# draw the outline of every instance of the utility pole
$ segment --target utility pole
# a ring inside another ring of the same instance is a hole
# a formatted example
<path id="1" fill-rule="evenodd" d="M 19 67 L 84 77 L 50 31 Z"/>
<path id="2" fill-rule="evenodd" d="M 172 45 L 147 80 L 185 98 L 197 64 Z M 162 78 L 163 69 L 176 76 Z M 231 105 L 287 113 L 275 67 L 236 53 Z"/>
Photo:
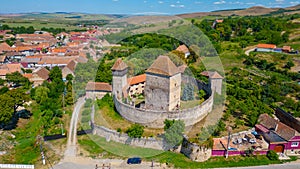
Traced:
<path id="1" fill-rule="evenodd" d="M 227 159 L 229 155 L 229 151 L 230 139 L 230 133 L 231 135 L 232 128 L 230 126 L 227 128 L 228 134 L 227 147 L 226 153 L 226 157 Z"/>
<path id="2" fill-rule="evenodd" d="M 66 91 L 66 87 L 64 87 L 63 96 L 63 112 L 65 115 L 65 99 Z"/>

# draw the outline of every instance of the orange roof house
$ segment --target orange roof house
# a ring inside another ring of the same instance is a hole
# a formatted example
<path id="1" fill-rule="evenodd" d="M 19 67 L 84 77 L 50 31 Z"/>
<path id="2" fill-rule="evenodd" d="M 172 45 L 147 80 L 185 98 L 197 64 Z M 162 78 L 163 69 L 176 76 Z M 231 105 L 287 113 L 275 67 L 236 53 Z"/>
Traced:
<path id="1" fill-rule="evenodd" d="M 13 63 L 9 64 L 5 64 L 0 66 L 0 78 L 5 79 L 6 74 L 11 73 L 18 72 L 22 73 L 21 68 L 21 64 L 19 63 Z"/>
<path id="2" fill-rule="evenodd" d="M 62 47 L 60 48 L 55 48 L 50 51 L 53 53 L 66 53 L 67 52 L 67 48 Z"/>
<path id="3" fill-rule="evenodd" d="M 276 45 L 272 44 L 258 44 L 257 47 L 258 48 L 272 49 L 275 49 L 276 47 Z"/>
<path id="4" fill-rule="evenodd" d="M 146 74 L 142 74 L 142 75 L 135 76 L 127 79 L 128 83 L 130 86 L 133 85 L 145 82 L 146 80 Z"/>
<path id="5" fill-rule="evenodd" d="M 187 58 L 190 54 L 190 52 L 186 45 L 180 45 L 176 50 L 181 52 L 185 54 L 185 58 Z"/>
<path id="6" fill-rule="evenodd" d="M 285 52 L 290 52 L 292 50 L 291 46 L 283 46 L 282 51 Z"/>
<path id="7" fill-rule="evenodd" d="M 5 52 L 12 51 L 13 49 L 6 43 L 1 43 L 0 46 L 0 53 Z"/>

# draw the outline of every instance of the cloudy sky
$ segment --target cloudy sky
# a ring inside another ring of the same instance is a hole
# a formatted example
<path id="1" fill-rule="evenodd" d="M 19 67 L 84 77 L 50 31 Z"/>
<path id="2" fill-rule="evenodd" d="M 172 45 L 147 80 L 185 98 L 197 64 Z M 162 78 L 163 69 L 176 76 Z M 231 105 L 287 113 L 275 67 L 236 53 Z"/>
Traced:
<path id="1" fill-rule="evenodd" d="M 300 0 L 231 0 L 6 0 L 2 0 L 0 8 L 0 13 L 12 13 L 35 12 L 82 12 L 91 13 L 114 14 L 141 14 L 148 13 L 175 14 L 195 12 L 204 12 L 217 10 L 230 9 L 245 8 L 253 6 L 276 7 L 283 7 L 292 6 L 300 4 Z"/>

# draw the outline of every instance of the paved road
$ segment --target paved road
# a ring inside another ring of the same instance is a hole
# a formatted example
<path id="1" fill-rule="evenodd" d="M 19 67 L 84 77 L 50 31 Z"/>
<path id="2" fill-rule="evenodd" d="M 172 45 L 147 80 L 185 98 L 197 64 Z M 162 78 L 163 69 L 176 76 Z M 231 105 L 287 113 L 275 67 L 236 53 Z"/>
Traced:
<path id="1" fill-rule="evenodd" d="M 67 147 L 64 156 L 64 158 L 76 157 L 76 152 L 77 134 L 77 129 L 78 119 L 81 107 L 82 107 L 85 102 L 85 98 L 83 97 L 81 98 L 79 98 L 78 101 L 77 101 L 73 111 L 71 120 L 70 125 L 68 137 Z"/>
<path id="2" fill-rule="evenodd" d="M 116 159 L 95 159 L 80 157 L 76 157 L 71 160 L 62 162 L 54 166 L 54 169 L 94 169 L 96 168 L 96 164 L 98 165 L 98 169 L 103 169 L 101 168 L 108 169 L 110 165 L 110 169 L 159 169 L 166 168 L 168 167 L 162 166 L 158 163 L 155 163 L 153 168 L 152 166 L 151 168 L 151 162 L 142 162 L 141 164 L 129 165 L 126 162 L 126 160 Z M 106 167 L 103 167 L 103 163 L 104 165 Z"/>
<path id="3" fill-rule="evenodd" d="M 250 49 L 246 51 L 245 52 L 246 55 L 249 56 L 249 53 L 254 51 L 256 48 L 251 48 L 253 49 Z"/>
<path id="4" fill-rule="evenodd" d="M 300 163 L 298 162 L 294 163 L 279 164 L 271 165 L 261 166 L 245 167 L 239 167 L 229 168 L 232 169 L 300 169 Z M 228 168 L 219 168 L 222 169 L 230 169 Z"/>

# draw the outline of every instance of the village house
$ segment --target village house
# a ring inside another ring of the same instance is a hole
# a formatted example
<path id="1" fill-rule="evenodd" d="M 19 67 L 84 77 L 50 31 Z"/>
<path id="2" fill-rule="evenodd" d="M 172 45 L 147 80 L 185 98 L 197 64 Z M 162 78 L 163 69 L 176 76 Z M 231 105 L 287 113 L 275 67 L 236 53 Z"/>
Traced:
<path id="1" fill-rule="evenodd" d="M 8 63 L 8 57 L 5 55 L 0 55 L 0 64 L 3 64 Z"/>
<path id="2" fill-rule="evenodd" d="M 259 116 L 258 123 L 255 127 L 255 129 L 257 133 L 263 135 L 264 139 L 269 143 L 269 150 L 273 150 L 277 152 L 278 153 L 285 153 L 289 155 L 293 155 L 300 154 L 300 136 L 299 132 L 283 123 L 278 120 L 275 119 L 267 114 L 263 114 Z"/>
<path id="3" fill-rule="evenodd" d="M 26 77 L 30 80 L 29 81 L 33 82 L 33 87 L 36 87 L 42 84 L 44 81 L 49 79 L 49 74 L 50 72 L 45 68 L 41 67 L 36 69 L 30 74 L 24 74 L 24 77 Z"/>
<path id="4" fill-rule="evenodd" d="M 135 76 L 127 79 L 129 86 L 128 93 L 130 97 L 133 97 L 134 95 L 143 94 L 144 92 L 146 78 L 146 74 L 142 74 L 142 75 Z"/>
<path id="5" fill-rule="evenodd" d="M 268 150 L 268 143 L 262 138 L 256 138 L 254 134 L 256 133 L 251 130 L 247 131 L 245 131 L 237 133 L 232 134 L 231 133 L 229 141 L 228 139 L 228 136 L 220 138 L 213 138 L 213 141 L 212 156 L 226 156 L 228 153 L 228 156 L 245 155 L 249 149 L 253 149 L 253 154 L 258 154 L 263 155 L 267 154 Z M 229 144 L 228 146 L 228 140 Z"/>
<path id="6" fill-rule="evenodd" d="M 272 44 L 258 44 L 256 50 L 258 52 L 272 52 L 276 49 L 276 45 Z"/>
<path id="7" fill-rule="evenodd" d="M 283 46 L 282 48 L 282 52 L 289 53 L 293 50 L 292 49 L 291 46 Z"/>
<path id="8" fill-rule="evenodd" d="M 13 63 L 9 64 L 6 64 L 0 65 L 0 78 L 2 79 L 6 79 L 6 74 L 17 72 L 23 73 L 21 69 L 21 64 L 19 63 Z"/>
<path id="9" fill-rule="evenodd" d="M 86 98 L 96 99 L 100 99 L 106 95 L 107 93 L 111 93 L 112 91 L 112 86 L 110 84 L 102 82 L 88 82 L 88 84 L 86 86 Z"/>
<path id="10" fill-rule="evenodd" d="M 184 45 L 180 45 L 176 50 L 180 52 L 184 53 L 186 59 L 190 54 L 190 52 L 186 45 L 182 44 Z"/>
<path id="11" fill-rule="evenodd" d="M 9 52 L 14 50 L 8 45 L 8 44 L 4 42 L 5 43 L 0 43 L 0 53 Z"/>
<path id="12" fill-rule="evenodd" d="M 224 22 L 224 20 L 222 19 L 216 19 L 213 23 L 212 28 L 214 28 L 215 29 L 218 23 L 219 24 Z"/>
<path id="13" fill-rule="evenodd" d="M 70 74 L 74 77 L 75 75 L 75 69 L 78 62 L 75 60 L 73 60 L 69 62 L 62 70 L 63 81 L 64 80 L 66 80 L 67 75 Z"/>

